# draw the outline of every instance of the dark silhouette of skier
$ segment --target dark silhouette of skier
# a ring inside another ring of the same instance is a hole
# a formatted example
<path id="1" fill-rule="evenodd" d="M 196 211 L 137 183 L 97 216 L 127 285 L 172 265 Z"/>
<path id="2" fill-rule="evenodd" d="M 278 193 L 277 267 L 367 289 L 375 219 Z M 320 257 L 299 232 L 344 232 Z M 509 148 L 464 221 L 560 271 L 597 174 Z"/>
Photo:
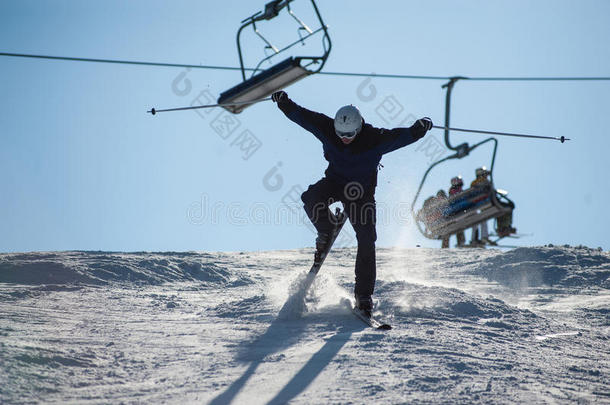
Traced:
<path id="1" fill-rule="evenodd" d="M 310 132 L 322 142 L 324 155 L 329 164 L 322 179 L 311 185 L 301 196 L 307 214 L 318 232 L 316 240 L 316 255 L 325 250 L 330 242 L 335 225 L 334 217 L 328 208 L 332 203 L 341 201 L 345 211 L 355 231 L 358 245 L 355 269 L 355 290 L 356 306 L 370 316 L 373 307 L 372 296 L 374 290 L 376 275 L 375 242 L 377 238 L 376 223 L 375 189 L 377 184 L 377 173 L 382 155 L 408 145 L 422 138 L 432 127 L 432 121 L 426 117 L 415 122 L 411 127 L 388 129 L 374 127 L 364 121 L 358 109 L 351 105 L 340 108 L 333 119 L 323 114 L 306 109 L 293 102 L 283 90 L 272 94 L 272 99 L 288 118 Z"/>

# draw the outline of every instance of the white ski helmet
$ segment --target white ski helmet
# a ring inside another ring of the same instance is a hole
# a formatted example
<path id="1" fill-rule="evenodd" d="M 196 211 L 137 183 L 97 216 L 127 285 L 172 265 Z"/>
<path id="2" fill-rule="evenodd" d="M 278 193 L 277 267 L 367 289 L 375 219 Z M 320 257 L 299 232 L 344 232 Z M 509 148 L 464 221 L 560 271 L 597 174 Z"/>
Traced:
<path id="1" fill-rule="evenodd" d="M 352 105 L 347 105 L 340 108 L 337 112 L 334 121 L 334 125 L 337 136 L 347 139 L 353 139 L 360 131 L 362 127 L 363 121 L 362 117 L 358 109 Z"/>

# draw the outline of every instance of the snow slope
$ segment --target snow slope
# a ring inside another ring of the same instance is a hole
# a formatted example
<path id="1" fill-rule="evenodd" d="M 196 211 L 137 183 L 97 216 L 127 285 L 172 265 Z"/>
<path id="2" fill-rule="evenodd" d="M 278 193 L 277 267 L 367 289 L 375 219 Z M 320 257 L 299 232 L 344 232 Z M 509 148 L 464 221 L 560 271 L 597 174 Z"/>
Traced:
<path id="1" fill-rule="evenodd" d="M 298 300 L 300 282 L 311 264 L 311 250 L 246 253 L 131 253 L 79 252 L 0 254 L 0 403 L 47 402 L 106 403 L 131 402 L 282 404 L 345 403 L 567 403 L 610 403 L 610 253 L 583 247 L 549 246 L 500 251 L 492 250 L 382 249 L 378 250 L 377 312 L 394 325 L 392 332 L 368 329 L 341 304 L 341 298 L 351 297 L 355 249 L 333 250 L 305 300 Z"/>

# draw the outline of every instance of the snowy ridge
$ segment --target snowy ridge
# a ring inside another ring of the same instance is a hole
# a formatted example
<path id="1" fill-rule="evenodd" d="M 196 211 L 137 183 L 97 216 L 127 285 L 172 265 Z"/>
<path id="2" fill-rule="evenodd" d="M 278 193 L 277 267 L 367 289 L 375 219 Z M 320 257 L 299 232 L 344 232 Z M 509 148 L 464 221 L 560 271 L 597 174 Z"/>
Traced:
<path id="1" fill-rule="evenodd" d="M 352 297 L 355 249 L 335 249 L 306 294 L 303 287 L 312 258 L 311 250 L 240 253 L 132 253 L 76 252 L 0 254 L 0 403 L 17 403 L 38 401 L 92 403 L 125 402 L 238 404 L 323 403 L 486 403 L 603 402 L 610 398 L 607 382 L 610 377 L 609 253 L 594 249 L 546 246 L 503 251 L 489 250 L 378 249 L 378 281 L 375 295 L 376 309 L 395 329 L 383 332 L 366 328 L 340 300 Z"/>
<path id="2" fill-rule="evenodd" d="M 182 282 L 195 281 L 208 285 L 247 284 L 253 282 L 235 266 L 227 267 L 223 255 L 213 255 L 205 253 L 122 253 L 100 252 L 59 252 L 57 253 L 39 253 L 5 254 L 0 255 L 0 283 L 28 284 L 32 285 L 43 284 L 77 284 L 106 285 L 111 282 L 135 283 L 141 285 L 156 285 L 168 282 Z"/>
<path id="3" fill-rule="evenodd" d="M 490 279 L 515 288 L 521 288 L 545 286 L 584 287 L 593 287 L 610 288 L 610 255 L 598 249 L 592 249 L 585 247 L 562 247 L 549 246 L 532 248 L 526 247 L 517 249 L 486 259 L 474 273 L 486 276 Z"/>

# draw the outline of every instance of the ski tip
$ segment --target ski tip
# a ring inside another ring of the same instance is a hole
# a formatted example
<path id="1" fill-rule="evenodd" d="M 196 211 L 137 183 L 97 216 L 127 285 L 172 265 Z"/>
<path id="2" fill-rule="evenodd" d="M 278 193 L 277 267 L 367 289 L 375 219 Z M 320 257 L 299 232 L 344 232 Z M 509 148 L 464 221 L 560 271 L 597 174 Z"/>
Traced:
<path id="1" fill-rule="evenodd" d="M 382 330 L 391 330 L 392 328 L 392 326 L 388 324 L 384 324 L 380 325 L 377 329 Z"/>

